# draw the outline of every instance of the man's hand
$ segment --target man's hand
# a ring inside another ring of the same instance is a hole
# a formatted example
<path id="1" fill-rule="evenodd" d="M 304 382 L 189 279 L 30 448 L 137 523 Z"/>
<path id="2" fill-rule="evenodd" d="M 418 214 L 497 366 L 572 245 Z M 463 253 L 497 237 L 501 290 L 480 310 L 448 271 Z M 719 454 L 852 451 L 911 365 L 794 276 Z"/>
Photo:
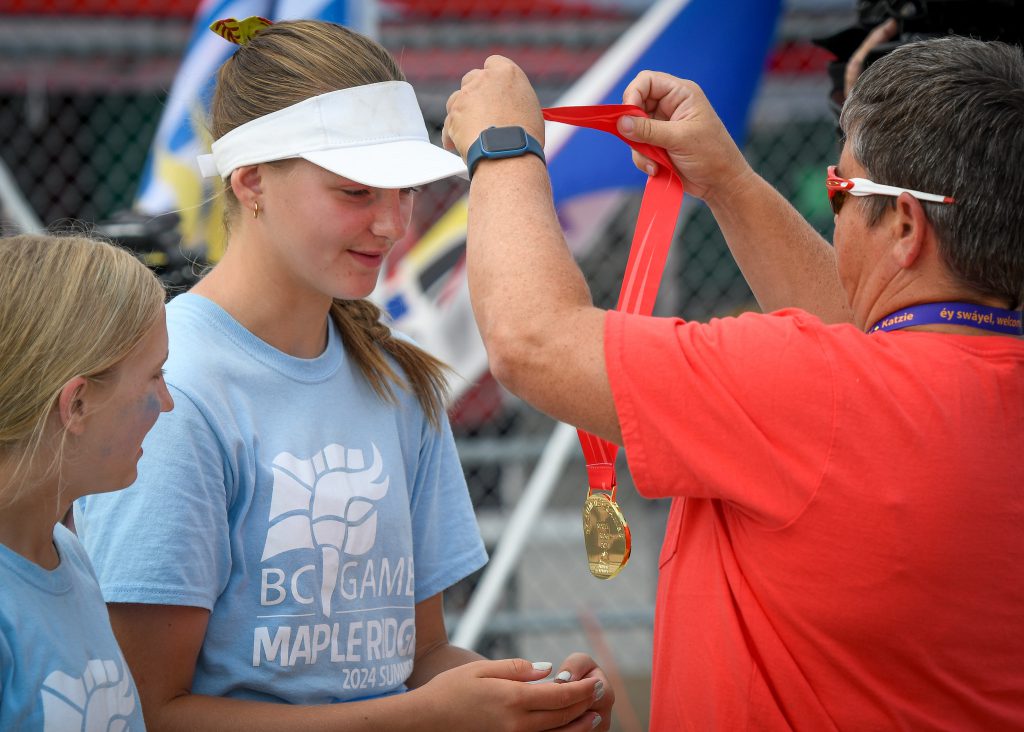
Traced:
<path id="1" fill-rule="evenodd" d="M 834 250 L 778 192 L 752 170 L 697 84 L 663 73 L 643 71 L 626 87 L 622 102 L 642 107 L 650 117 L 622 117 L 618 129 L 628 139 L 645 142 L 664 148 L 682 179 L 686 193 L 706 200 L 739 266 L 764 312 L 787 307 L 801 307 L 830 323 L 850 322 L 851 312 L 837 274 Z M 656 173 L 656 163 L 634 153 L 635 164 L 650 174 Z"/>
<path id="2" fill-rule="evenodd" d="M 499 56 L 491 56 L 485 61 L 484 68 L 471 70 L 462 79 L 461 89 L 451 95 L 446 106 L 448 114 L 442 134 L 442 142 L 445 148 L 460 155 L 465 159 L 468 150 L 485 128 L 492 126 L 521 126 L 544 146 L 544 124 L 540 105 L 535 92 L 524 72 L 512 60 Z"/>
<path id="3" fill-rule="evenodd" d="M 625 137 L 665 148 L 683 181 L 686 192 L 708 201 L 720 193 L 734 190 L 737 181 L 754 174 L 700 88 L 697 84 L 661 72 L 643 71 L 628 85 L 623 95 L 623 103 L 642 107 L 652 118 L 624 117 L 619 121 L 619 130 Z M 657 170 L 656 163 L 634 151 L 633 156 L 636 166 L 652 176 Z"/>

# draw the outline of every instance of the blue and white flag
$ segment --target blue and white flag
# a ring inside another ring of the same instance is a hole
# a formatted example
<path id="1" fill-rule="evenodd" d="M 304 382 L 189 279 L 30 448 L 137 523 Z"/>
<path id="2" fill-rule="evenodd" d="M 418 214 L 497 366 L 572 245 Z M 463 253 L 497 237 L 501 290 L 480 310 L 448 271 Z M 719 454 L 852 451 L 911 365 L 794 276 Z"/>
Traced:
<path id="1" fill-rule="evenodd" d="M 187 247 L 205 247 L 211 259 L 217 259 L 223 244 L 219 197 L 215 196 L 221 183 L 216 179 L 202 179 L 196 162 L 197 156 L 209 151 L 209 135 L 206 122 L 217 70 L 237 47 L 209 30 L 210 23 L 225 18 L 243 19 L 252 16 L 261 16 L 273 21 L 288 19 L 322 19 L 342 24 L 371 36 L 376 35 L 375 3 L 356 0 L 203 0 L 197 9 L 191 36 L 171 90 L 142 176 L 136 202 L 137 210 L 155 215 L 175 211 L 179 213 L 183 245 Z"/>
<path id="2" fill-rule="evenodd" d="M 643 69 L 661 71 L 699 83 L 737 143 L 742 143 L 750 104 L 759 83 L 778 20 L 781 0 L 659 0 L 552 106 L 568 106 L 621 103 L 626 85 Z M 453 385 L 457 397 L 487 372 L 486 354 L 471 313 L 463 259 L 466 237 L 467 202 L 462 198 L 401 259 L 374 295 L 393 316 L 396 325 L 453 368 L 461 378 Z M 615 209 L 614 200 L 626 191 L 643 189 L 647 177 L 633 166 L 629 147 L 611 135 L 588 129 L 548 123 L 545 149 L 556 204 L 569 247 L 579 255 L 600 234 Z"/>

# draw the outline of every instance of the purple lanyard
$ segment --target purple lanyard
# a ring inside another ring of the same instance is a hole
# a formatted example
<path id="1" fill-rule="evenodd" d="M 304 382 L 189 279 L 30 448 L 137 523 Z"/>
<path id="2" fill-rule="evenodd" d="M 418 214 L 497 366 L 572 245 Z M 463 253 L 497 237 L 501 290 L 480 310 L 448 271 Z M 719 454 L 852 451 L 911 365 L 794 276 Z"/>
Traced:
<path id="1" fill-rule="evenodd" d="M 886 316 L 873 325 L 867 332 L 884 331 L 891 331 L 914 326 L 933 324 L 947 324 L 964 325 L 1004 334 L 1017 335 L 1024 334 L 1024 327 L 1021 310 L 1010 310 L 968 303 L 954 302 L 939 302 L 919 305 L 899 310 Z"/>

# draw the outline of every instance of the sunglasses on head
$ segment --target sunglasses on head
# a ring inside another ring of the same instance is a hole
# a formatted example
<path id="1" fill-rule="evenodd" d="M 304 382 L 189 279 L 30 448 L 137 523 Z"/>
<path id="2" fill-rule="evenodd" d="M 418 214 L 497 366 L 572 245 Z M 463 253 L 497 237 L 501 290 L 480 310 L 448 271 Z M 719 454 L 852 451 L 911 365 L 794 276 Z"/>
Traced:
<path id="1" fill-rule="evenodd" d="M 920 192 L 915 190 L 880 184 L 861 178 L 846 179 L 836 175 L 836 165 L 831 165 L 827 170 L 826 187 L 830 203 L 834 214 L 838 215 L 847 195 L 860 196 L 867 196 L 878 195 L 896 197 L 905 192 L 919 200 L 950 204 L 955 202 L 952 197 Z"/>

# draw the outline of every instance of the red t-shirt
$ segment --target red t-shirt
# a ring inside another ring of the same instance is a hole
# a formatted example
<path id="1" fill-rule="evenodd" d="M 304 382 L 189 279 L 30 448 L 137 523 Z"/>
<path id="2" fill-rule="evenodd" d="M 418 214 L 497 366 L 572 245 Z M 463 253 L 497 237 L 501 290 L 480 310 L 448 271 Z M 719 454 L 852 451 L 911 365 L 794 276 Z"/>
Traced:
<path id="1" fill-rule="evenodd" d="M 749 315 L 702 324 L 610 312 L 604 329 L 607 366 L 632 476 L 644 497 L 674 497 L 659 565 L 651 730 L 881 730 L 905 729 L 1024 730 L 1024 340 L 995 336 L 966 336 L 905 331 L 865 335 L 851 326 L 827 326 L 803 311 L 785 310 L 772 315 Z"/>

